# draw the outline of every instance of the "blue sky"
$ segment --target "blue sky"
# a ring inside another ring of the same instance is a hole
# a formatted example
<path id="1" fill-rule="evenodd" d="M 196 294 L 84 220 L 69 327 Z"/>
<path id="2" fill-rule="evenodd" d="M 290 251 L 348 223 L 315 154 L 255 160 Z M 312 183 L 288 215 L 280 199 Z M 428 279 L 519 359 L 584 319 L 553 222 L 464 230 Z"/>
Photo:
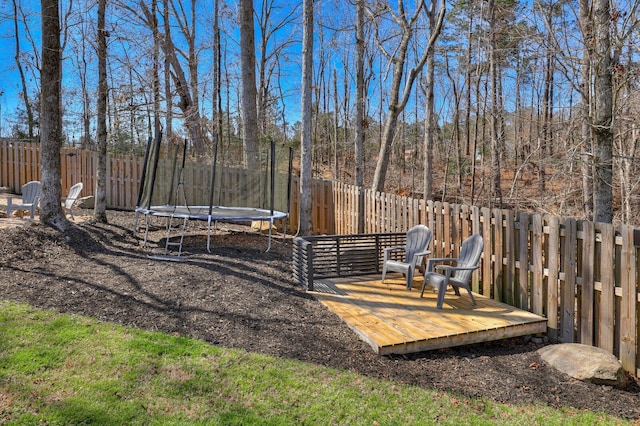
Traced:
<path id="1" fill-rule="evenodd" d="M 10 132 L 17 105 L 22 104 L 21 95 L 22 87 L 15 59 L 15 47 L 13 13 L 13 0 L 2 0 L 0 6 L 0 135 L 7 136 Z M 20 5 L 27 17 L 28 31 L 22 22 L 19 23 L 20 42 L 23 59 L 33 58 L 34 53 L 39 56 L 40 44 L 40 2 L 36 0 L 18 0 Z M 78 79 L 73 62 L 75 54 L 70 42 L 64 52 L 65 60 L 63 71 L 63 78 L 67 80 Z M 210 92 L 210 84 L 205 80 L 211 78 L 207 75 L 211 65 L 211 50 L 204 49 L 199 55 L 203 70 L 201 74 L 201 82 L 204 86 L 203 93 Z M 237 50 L 237 41 L 238 37 L 237 28 L 232 28 L 223 41 L 226 49 Z M 294 120 L 299 114 L 298 98 L 290 95 L 287 107 L 287 113 L 291 116 L 290 120 Z M 25 66 L 32 97 L 37 89 L 37 82 L 40 75 L 34 75 L 34 67 Z M 114 42 L 117 38 L 113 36 L 110 40 L 110 50 L 127 48 L 126 43 Z M 112 25 L 118 25 L 119 21 L 127 21 L 131 16 L 109 16 L 108 10 L 108 21 L 112 20 Z M 67 97 L 65 106 L 67 110 L 77 107 L 80 100 Z M 199 39 L 204 43 L 210 43 L 205 33 L 209 28 L 200 29 Z M 206 9 L 203 14 L 210 14 L 211 1 L 202 1 L 198 3 Z M 289 82 L 294 83 L 293 77 L 298 78 L 300 74 L 298 69 L 290 70 Z M 73 7 L 80 8 L 89 3 L 76 1 Z M 204 113 L 211 110 L 210 106 L 203 105 Z M 286 13 L 288 9 L 282 8 L 277 13 Z M 209 17 L 202 25 L 210 25 Z M 78 23 L 71 23 L 77 28 Z M 235 2 L 230 2 L 234 8 Z M 94 49 L 89 45 L 88 50 Z M 235 12 L 227 10 L 227 13 Z M 29 41 L 32 37 L 33 42 Z"/>
<path id="2" fill-rule="evenodd" d="M 0 135 L 8 136 L 17 105 L 22 104 L 20 78 L 14 57 L 15 49 L 13 14 L 13 0 L 0 1 Z M 289 86 L 285 89 L 287 117 L 290 125 L 300 117 L 300 109 L 298 88 L 300 83 L 300 59 L 301 51 L 299 42 L 301 37 L 297 23 L 288 27 L 289 34 L 282 32 L 273 42 L 280 43 L 293 32 L 296 40 L 283 55 L 287 57 L 287 65 L 283 72 L 282 81 Z M 40 45 L 40 2 L 36 0 L 18 0 L 27 17 L 29 33 L 23 23 L 19 23 L 20 40 L 23 59 L 33 57 L 35 44 L 36 55 L 39 55 Z M 202 93 L 210 93 L 211 86 L 209 72 L 211 65 L 211 51 L 205 48 L 200 54 L 200 61 L 202 70 L 200 79 L 204 87 Z M 64 52 L 65 60 L 63 71 L 63 78 L 68 80 L 78 79 L 73 62 L 74 53 L 70 42 Z M 204 9 L 202 15 L 208 17 L 202 22 L 206 28 L 200 30 L 199 38 L 202 43 L 210 43 L 208 37 L 212 0 L 198 2 Z M 237 27 L 229 27 L 227 18 L 227 35 L 223 40 L 223 48 L 229 51 L 237 51 L 238 35 Z M 34 75 L 34 67 L 25 67 L 32 97 L 37 89 L 38 75 Z M 271 20 L 276 21 L 290 12 L 293 6 L 286 6 L 290 0 L 282 0 L 283 6 L 274 10 Z M 67 111 L 78 106 L 81 99 L 67 93 L 65 101 Z M 133 18 L 129 16 L 114 16 L 112 9 L 106 20 L 115 21 L 115 25 Z M 116 37 L 111 37 L 110 51 L 117 49 L 127 49 L 126 43 L 115 42 Z M 81 8 L 90 2 L 76 1 L 73 8 Z M 204 103 L 203 110 L 205 115 L 212 109 Z M 238 63 L 231 63 L 227 66 L 237 69 Z M 256 46 L 259 42 L 259 35 L 257 30 L 256 37 Z M 231 89 L 236 90 L 239 84 L 234 84 Z M 229 7 L 235 7 L 235 2 L 231 1 Z M 236 10 L 225 10 L 228 15 Z M 29 41 L 28 33 L 33 39 L 33 43 Z M 255 7 L 260 7 L 260 2 L 256 2 Z M 79 23 L 72 23 L 76 29 Z M 298 6 L 300 2 L 290 2 Z M 234 99 L 231 104 L 237 103 Z M 91 16 L 88 20 L 93 21 Z"/>
<path id="3" fill-rule="evenodd" d="M 352 29 L 334 32 L 334 28 L 345 28 L 345 20 L 352 24 L 353 6 L 344 7 L 350 2 L 340 2 L 340 13 L 336 13 L 336 5 L 333 0 L 317 0 L 316 5 L 316 18 L 315 67 L 324 66 L 325 86 L 332 90 L 334 69 L 338 75 L 338 92 L 345 90 L 343 82 L 347 81 L 352 98 L 354 93 L 353 82 L 353 70 L 345 76 L 344 61 L 352 69 L 354 65 L 354 36 Z M 0 1 L 0 82 L 1 130 L 3 135 L 8 135 L 17 104 L 21 103 L 19 91 L 21 86 L 14 59 L 14 48 L 12 12 L 12 0 Z M 294 40 L 286 51 L 282 53 L 283 63 L 281 81 L 285 94 L 287 122 L 290 127 L 300 116 L 300 100 L 301 66 L 301 37 L 300 22 L 296 21 L 278 35 L 273 43 L 280 43 L 292 34 Z M 107 14 L 113 28 L 109 52 L 126 49 L 135 54 L 137 47 L 127 47 L 126 43 L 136 46 L 137 42 L 149 38 L 148 31 L 141 30 L 137 33 L 121 34 L 118 28 L 125 27 L 136 18 L 124 15 L 115 16 L 111 8 Z M 380 61 L 375 60 L 371 67 L 384 70 L 371 80 L 371 89 L 368 94 L 370 114 L 378 117 L 380 99 L 384 97 L 384 91 L 379 88 L 389 83 L 391 77 L 382 73 L 390 69 Z M 36 0 L 19 0 L 21 6 L 27 14 L 30 30 L 39 52 L 40 12 L 40 2 Z M 78 86 L 77 64 L 73 64 L 74 53 L 70 42 L 65 51 L 64 78 Z M 201 52 L 201 82 L 205 96 L 210 94 L 210 49 Z M 204 28 L 198 38 L 204 43 L 209 43 L 210 20 L 212 0 L 200 0 Z M 78 93 L 70 92 L 71 84 L 63 84 L 68 90 L 63 94 L 66 112 L 80 111 L 81 99 Z M 223 41 L 225 50 L 237 50 L 238 35 L 237 26 L 233 26 L 227 17 L 226 36 Z M 278 21 L 278 16 L 285 16 L 294 5 L 299 6 L 301 1 L 275 0 L 281 7 L 275 10 L 272 22 Z M 408 103 L 418 114 L 407 111 L 408 117 L 422 117 L 423 102 L 412 102 Z M 23 54 L 32 49 L 31 43 L 27 41 L 25 29 L 20 23 Z M 80 9 L 94 3 L 83 0 L 75 0 L 74 7 Z M 227 64 L 232 73 L 238 70 L 237 58 Z M 94 24 L 93 11 L 86 14 L 84 21 Z M 33 75 L 29 75 L 32 93 L 37 90 Z M 321 38 L 326 45 L 320 58 L 319 47 Z M 70 137 L 77 136 L 79 130 L 67 129 Z M 234 79 L 231 90 L 237 90 L 240 84 Z M 204 104 L 203 112 L 205 116 L 212 109 Z M 82 20 L 83 16 L 74 11 L 74 19 Z M 74 21 L 73 28 L 77 32 L 80 23 Z M 237 106 L 237 100 L 231 99 L 231 108 Z M 333 100 L 328 100 L 329 110 L 333 110 Z M 96 70 L 89 70 L 89 74 L 95 79 Z M 259 43 L 259 31 L 256 31 L 256 47 Z M 236 10 L 225 10 L 228 17 Z M 144 71 L 145 67 L 139 66 L 136 71 Z M 93 53 L 89 38 L 88 50 Z M 233 9 L 237 2 L 229 1 Z M 120 84 L 125 83 L 119 80 L 111 83 Z M 114 61 L 110 61 L 111 66 L 118 66 Z M 256 8 L 263 2 L 254 2 Z M 230 98 L 236 95 L 230 92 Z M 94 81 L 88 86 L 95 86 Z M 275 88 L 272 93 L 279 93 Z"/>
<path id="4" fill-rule="evenodd" d="M 13 14 L 13 4 L 12 0 L 5 0 L 0 3 L 0 104 L 1 111 L 0 118 L 1 134 L 4 136 L 9 132 L 7 118 L 14 113 L 17 104 L 21 103 L 19 75 L 14 57 L 16 49 L 14 35 L 15 30 L 12 18 Z M 33 16 L 33 13 L 39 13 L 40 8 L 39 3 L 29 0 L 19 0 L 30 22 L 37 22 L 37 25 L 31 25 L 30 30 L 34 37 L 38 37 L 39 42 L 40 27 L 39 26 L 39 16 Z M 32 50 L 25 37 L 21 43 L 21 49 L 26 53 Z M 19 27 L 20 34 L 26 35 L 24 27 L 20 22 Z M 33 73 L 25 77 L 33 81 Z M 33 6 L 38 6 L 34 10 Z"/>

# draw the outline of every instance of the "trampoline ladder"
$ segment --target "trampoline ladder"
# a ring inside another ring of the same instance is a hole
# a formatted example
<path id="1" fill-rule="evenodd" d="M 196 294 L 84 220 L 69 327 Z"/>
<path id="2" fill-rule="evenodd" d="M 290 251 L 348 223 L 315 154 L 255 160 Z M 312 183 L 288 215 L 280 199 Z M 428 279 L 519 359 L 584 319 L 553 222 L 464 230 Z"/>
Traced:
<path id="1" fill-rule="evenodd" d="M 176 218 L 172 217 L 168 218 L 167 229 L 167 233 L 164 256 L 169 256 L 169 247 L 178 247 L 178 252 L 176 256 L 175 254 L 172 256 L 180 257 L 181 255 L 183 242 L 186 230 L 186 227 L 188 219 L 186 218 L 182 218 L 182 224 L 173 222 L 181 218 Z M 173 239 L 178 239 L 178 241 L 173 241 Z"/>

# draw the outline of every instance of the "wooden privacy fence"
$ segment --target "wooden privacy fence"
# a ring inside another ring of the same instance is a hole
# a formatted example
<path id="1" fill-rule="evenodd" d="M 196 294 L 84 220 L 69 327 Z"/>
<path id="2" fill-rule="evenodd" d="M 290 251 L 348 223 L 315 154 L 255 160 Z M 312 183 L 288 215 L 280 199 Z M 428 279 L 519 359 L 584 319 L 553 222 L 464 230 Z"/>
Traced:
<path id="1" fill-rule="evenodd" d="M 135 210 L 139 190 L 144 161 L 143 157 L 132 155 L 106 155 L 107 173 L 106 197 L 107 209 Z M 31 180 L 40 180 L 40 147 L 39 143 L 18 142 L 7 139 L 0 139 L 0 185 L 18 194 L 22 185 Z M 61 149 L 61 172 L 62 194 L 66 195 L 70 187 L 77 182 L 83 182 L 84 186 L 81 196 L 89 196 L 94 194 L 98 156 L 97 152 L 66 147 Z M 209 164 L 192 163 L 186 165 L 183 173 L 184 187 L 190 199 L 207 199 L 210 185 L 211 168 Z M 314 186 L 314 212 L 323 212 L 320 217 L 315 214 L 316 232 L 321 233 L 329 233 L 333 231 L 333 222 L 324 219 L 333 217 L 329 210 L 332 206 L 332 188 L 330 182 L 319 181 Z M 220 168 L 218 172 L 222 187 L 227 190 L 222 195 L 228 195 L 239 187 L 237 183 L 251 180 L 239 174 L 252 172 L 239 169 Z M 299 192 L 292 192 L 290 203 L 291 216 L 287 228 L 295 231 L 298 222 Z M 278 188 L 286 187 L 286 175 L 276 174 L 276 184 Z M 158 168 L 159 180 L 168 173 L 166 165 Z M 220 197 L 215 200 L 225 205 L 226 198 Z M 295 176 L 292 181 L 292 187 L 297 187 L 298 181 Z"/>
<path id="2" fill-rule="evenodd" d="M 107 154 L 107 186 L 106 184 L 107 207 L 111 209 L 135 209 L 143 165 L 143 158 L 131 155 L 113 155 Z M 21 186 L 25 183 L 32 180 L 40 180 L 40 146 L 36 143 L 15 142 L 10 140 L 0 140 L 0 185 L 7 187 L 13 192 L 19 193 Z M 83 190 L 81 196 L 94 195 L 96 173 L 98 162 L 98 156 L 96 152 L 64 147 L 61 151 L 61 180 L 63 196 L 67 194 L 70 187 L 77 182 L 83 182 Z"/>
<path id="3" fill-rule="evenodd" d="M 417 223 L 427 224 L 433 231 L 432 247 L 433 257 L 456 256 L 462 240 L 474 233 L 482 234 L 486 243 L 480 271 L 474 275 L 473 291 L 547 317 L 549 337 L 562 342 L 576 342 L 598 346 L 618 356 L 626 370 L 636 375 L 640 374 L 639 325 L 639 298 L 638 289 L 640 232 L 628 226 L 618 226 L 509 210 L 482 208 L 416 199 L 377 192 L 341 183 L 316 180 L 312 189 L 313 227 L 315 234 L 368 234 L 403 233 Z M 131 156 L 107 156 L 107 203 L 109 208 L 133 209 L 137 200 L 143 158 Z M 27 181 L 39 178 L 39 145 L 0 140 L 0 184 L 16 191 Z M 78 180 L 86 184 L 82 196 L 93 194 L 97 157 L 95 153 L 65 147 L 61 153 L 63 194 Z M 296 229 L 298 220 L 299 192 L 292 190 L 290 229 Z M 293 189 L 299 184 L 294 180 Z"/>
<path id="4" fill-rule="evenodd" d="M 620 226 L 509 210 L 482 208 L 421 200 L 381 193 L 336 183 L 334 187 L 334 205 L 336 234 L 358 234 L 358 216 L 364 219 L 364 234 L 405 232 L 416 223 L 426 224 L 433 232 L 431 247 L 433 257 L 456 257 L 462 241 L 472 234 L 483 234 L 485 246 L 480 272 L 474 275 L 473 290 L 498 300 L 547 317 L 549 337 L 560 342 L 577 342 L 600 347 L 618 356 L 625 369 L 636 375 L 640 374 L 639 325 L 638 321 L 640 296 L 638 292 L 640 231 L 628 226 Z M 362 206 L 364 214 L 359 216 L 353 206 Z"/>

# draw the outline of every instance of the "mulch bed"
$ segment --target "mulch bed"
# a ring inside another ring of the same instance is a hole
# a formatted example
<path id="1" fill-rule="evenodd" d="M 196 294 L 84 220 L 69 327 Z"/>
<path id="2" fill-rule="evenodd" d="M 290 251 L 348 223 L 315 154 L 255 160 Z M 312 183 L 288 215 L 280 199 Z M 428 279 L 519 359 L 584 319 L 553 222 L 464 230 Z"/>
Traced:
<path id="1" fill-rule="evenodd" d="M 41 224 L 2 230 L 0 234 L 0 298 L 24 302 L 36 307 L 83 315 L 130 326 L 193 337 L 213 344 L 276 356 L 292 358 L 431 389 L 455 392 L 463 397 L 484 398 L 511 404 L 537 403 L 580 410 L 603 411 L 620 418 L 640 419 L 640 385 L 632 376 L 627 389 L 621 390 L 577 381 L 547 366 L 535 352 L 542 344 L 523 338 L 425 352 L 407 356 L 379 356 L 335 315 L 292 281 L 291 239 L 274 238 L 270 252 L 266 252 L 267 238 L 241 226 L 223 224 L 212 234 L 210 254 L 206 250 L 206 238 L 200 224 L 190 222 L 190 232 L 184 243 L 186 262 L 163 262 L 150 259 L 149 255 L 163 253 L 165 234 L 159 222 L 150 232 L 147 246 L 142 246 L 142 234 L 133 234 L 135 214 L 128 212 L 108 211 L 109 224 L 83 223 L 63 234 Z M 91 216 L 90 210 L 78 214 Z"/>

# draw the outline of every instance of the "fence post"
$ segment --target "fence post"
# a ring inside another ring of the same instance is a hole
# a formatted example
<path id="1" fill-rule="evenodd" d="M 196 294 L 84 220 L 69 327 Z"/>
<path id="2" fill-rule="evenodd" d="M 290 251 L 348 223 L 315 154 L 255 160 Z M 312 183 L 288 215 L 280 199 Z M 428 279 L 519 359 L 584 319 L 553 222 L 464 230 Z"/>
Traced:
<path id="1" fill-rule="evenodd" d="M 621 284 L 622 296 L 620 306 L 620 359 L 624 369 L 631 372 L 636 373 L 637 332 L 638 328 L 636 324 L 637 318 L 637 300 L 638 296 L 636 282 L 636 253 L 634 241 L 634 229 L 626 225 L 621 227 L 622 244 L 621 261 Z"/>

